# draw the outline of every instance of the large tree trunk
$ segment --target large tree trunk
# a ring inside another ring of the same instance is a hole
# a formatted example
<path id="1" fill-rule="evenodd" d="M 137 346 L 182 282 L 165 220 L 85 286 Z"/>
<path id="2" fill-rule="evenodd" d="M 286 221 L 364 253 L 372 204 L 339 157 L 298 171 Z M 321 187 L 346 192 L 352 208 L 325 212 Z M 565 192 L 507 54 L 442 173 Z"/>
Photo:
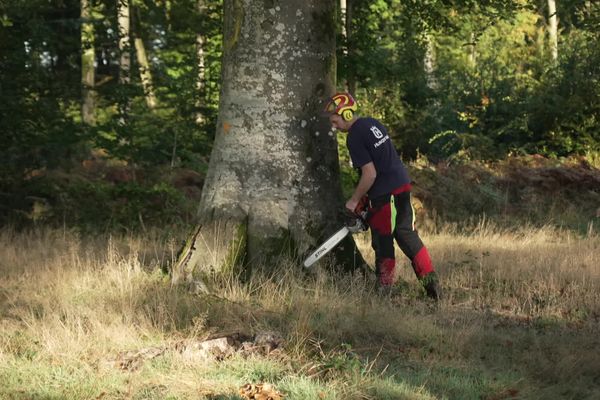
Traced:
<path id="1" fill-rule="evenodd" d="M 548 7 L 549 21 L 548 28 L 550 45 L 552 60 L 557 62 L 558 58 L 558 22 L 556 6 L 556 0 L 548 0 Z"/>
<path id="2" fill-rule="evenodd" d="M 82 105 L 81 109 L 83 122 L 89 125 L 95 125 L 96 92 L 95 94 L 95 58 L 94 35 L 94 27 L 91 21 L 92 17 L 92 0 L 81 0 L 81 46 L 82 56 L 81 60 L 82 82 Z"/>
<path id="3" fill-rule="evenodd" d="M 241 260 L 262 265 L 288 250 L 301 255 L 342 225 L 338 211 L 343 205 L 340 186 L 336 139 L 326 119 L 319 116 L 325 100 L 334 90 L 335 68 L 335 0 L 291 0 L 284 2 L 257 0 L 224 0 L 225 18 L 222 86 L 216 136 L 199 209 L 199 224 L 173 269 L 173 282 L 188 281 L 211 271 L 222 272 L 239 264 Z"/>

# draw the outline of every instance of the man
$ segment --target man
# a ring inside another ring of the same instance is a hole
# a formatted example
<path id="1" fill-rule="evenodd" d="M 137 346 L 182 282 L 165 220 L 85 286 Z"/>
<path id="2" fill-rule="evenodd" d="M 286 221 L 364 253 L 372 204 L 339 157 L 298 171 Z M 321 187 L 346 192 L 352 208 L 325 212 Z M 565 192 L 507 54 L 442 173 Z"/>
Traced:
<path id="1" fill-rule="evenodd" d="M 392 143 L 385 127 L 374 118 L 360 118 L 356 116 L 357 104 L 349 93 L 337 93 L 330 100 L 325 109 L 333 128 L 347 133 L 347 145 L 353 166 L 359 170 L 360 178 L 352 196 L 346 203 L 345 207 L 355 214 L 362 199 L 367 196 L 368 200 L 367 221 L 371 230 L 372 244 L 376 258 L 376 271 L 378 284 L 383 292 L 388 292 L 394 283 L 395 258 L 394 249 L 394 238 L 400 248 L 411 261 L 416 276 L 423 285 L 428 296 L 438 301 L 441 295 L 437 277 L 427 250 L 414 227 L 415 214 L 410 201 L 411 184 L 409 176 Z"/>

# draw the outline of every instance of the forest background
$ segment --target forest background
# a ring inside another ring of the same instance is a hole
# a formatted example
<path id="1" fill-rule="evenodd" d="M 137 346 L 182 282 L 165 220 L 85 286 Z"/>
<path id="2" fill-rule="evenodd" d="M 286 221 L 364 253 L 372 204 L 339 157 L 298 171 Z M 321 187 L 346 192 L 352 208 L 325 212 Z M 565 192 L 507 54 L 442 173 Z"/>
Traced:
<path id="1" fill-rule="evenodd" d="M 8 1 L 0 7 L 0 113 L 1 129 L 0 220 L 4 224 L 44 223 L 73 226 L 92 231 L 133 230 L 168 224 L 185 225 L 193 221 L 214 137 L 220 87 L 223 7 L 222 1 Z M 452 171 L 466 182 L 445 185 L 438 179 L 414 178 L 423 182 L 422 198 L 431 212 L 461 221 L 466 215 L 495 214 L 520 207 L 523 186 L 535 182 L 555 192 L 574 191 L 587 220 L 572 222 L 584 230 L 593 215 L 598 190 L 587 168 L 598 167 L 600 92 L 599 4 L 591 1 L 550 2 L 546 1 L 442 1 L 420 2 L 354 0 L 339 8 L 337 71 L 339 89 L 348 88 L 360 100 L 360 114 L 378 117 L 388 126 L 397 147 L 406 162 L 417 160 L 429 166 L 439 165 L 437 176 L 448 166 L 476 169 L 470 173 Z M 453 203 L 436 194 L 475 182 L 480 182 L 456 214 L 444 205 Z M 512 170 L 513 187 L 497 180 L 498 174 L 485 168 L 521 157 L 520 167 L 538 167 L 532 170 Z M 342 136 L 340 146 L 343 185 L 348 191 L 355 177 L 348 165 Z M 570 158 L 575 176 L 551 170 Z M 529 202 L 549 200 L 541 193 Z"/>
<path id="2" fill-rule="evenodd" d="M 412 175 L 418 226 L 440 275 L 445 297 L 435 305 L 426 299 L 407 260 L 398 257 L 398 282 L 391 297 L 377 295 L 371 269 L 342 273 L 326 261 L 306 272 L 293 257 L 259 267 L 251 275 L 225 272 L 211 279 L 209 295 L 172 284 L 171 269 L 182 241 L 197 222 L 200 199 L 215 138 L 222 81 L 223 17 L 249 3 L 271 13 L 289 3 L 275 0 L 79 0 L 0 0 L 0 333 L 0 399 L 241 399 L 247 384 L 272 384 L 262 395 L 292 399 L 597 399 L 600 395 L 600 356 L 592 350 L 600 346 L 600 27 L 600 2 L 580 0 L 340 0 L 337 10 L 337 85 L 357 95 L 361 113 L 382 119 Z M 338 143 L 342 187 L 347 196 L 356 181 L 341 134 Z M 373 267 L 368 234 L 354 236 L 363 257 Z M 200 350 L 212 339 L 228 345 L 208 356 Z"/>

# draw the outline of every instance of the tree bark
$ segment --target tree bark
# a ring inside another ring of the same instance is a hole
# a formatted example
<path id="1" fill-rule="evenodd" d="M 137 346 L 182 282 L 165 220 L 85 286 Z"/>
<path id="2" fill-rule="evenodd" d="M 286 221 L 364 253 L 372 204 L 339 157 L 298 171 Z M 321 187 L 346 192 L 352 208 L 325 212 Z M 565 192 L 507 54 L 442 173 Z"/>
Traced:
<path id="1" fill-rule="evenodd" d="M 439 90 L 439 83 L 437 79 L 435 74 L 436 64 L 436 49 L 434 39 L 431 34 L 427 35 L 426 49 L 424 57 L 424 71 L 426 76 L 428 88 L 434 91 Z"/>
<path id="2" fill-rule="evenodd" d="M 197 109 L 196 118 L 196 123 L 201 124 L 205 123 L 205 117 L 200 109 L 205 101 L 205 89 L 206 85 L 205 78 L 205 61 L 204 48 L 206 40 L 204 33 L 201 28 L 196 35 L 196 45 L 197 67 L 198 71 L 196 89 L 197 87 L 197 101 L 196 105 Z M 205 17 L 206 7 L 205 0 L 197 0 L 197 10 L 200 16 Z"/>
<path id="3" fill-rule="evenodd" d="M 342 37 L 346 42 L 347 44 L 347 36 L 348 38 L 347 31 L 347 0 L 340 0 L 340 12 L 342 20 L 341 29 L 342 27 Z M 347 48 L 345 44 L 344 46 L 343 53 L 345 57 L 347 54 Z"/>
<path id="4" fill-rule="evenodd" d="M 117 0 L 118 33 L 119 37 L 118 44 L 120 53 L 119 76 L 119 82 L 122 84 L 130 84 L 130 79 L 131 60 L 130 51 L 131 46 L 130 41 L 130 5 L 129 0 Z"/>
<path id="5" fill-rule="evenodd" d="M 216 136 L 199 208 L 199 223 L 173 269 L 173 282 L 192 281 L 193 277 L 212 272 L 222 273 L 242 263 L 264 265 L 285 253 L 301 255 L 342 226 L 340 211 L 343 205 L 339 176 L 336 138 L 326 119 L 319 116 L 325 101 L 335 90 L 335 0 L 291 0 L 284 2 L 257 0 L 224 0 L 224 48 L 222 68 L 222 85 Z M 351 251 L 351 245 L 345 245 L 346 252 Z"/>
<path id="6" fill-rule="evenodd" d="M 131 52 L 130 37 L 130 5 L 129 0 L 117 0 L 118 43 L 120 55 L 119 64 L 119 83 L 123 86 L 129 85 L 130 81 L 131 59 L 130 50 Z M 118 105 L 119 117 L 119 122 L 122 126 L 126 124 L 127 116 L 129 112 L 130 104 L 128 97 L 123 95 Z"/>
<path id="7" fill-rule="evenodd" d="M 166 0 L 165 3 L 165 16 L 167 24 L 167 27 L 168 31 L 172 31 L 172 4 L 170 0 Z"/>
<path id="8" fill-rule="evenodd" d="M 477 65 L 477 51 L 476 38 L 475 33 L 471 32 L 470 37 L 469 50 L 468 57 L 469 63 L 474 69 Z"/>
<path id="9" fill-rule="evenodd" d="M 348 39 L 348 54 L 349 60 L 353 60 L 354 46 L 354 38 L 355 34 L 352 22 L 353 20 L 354 0 L 347 0 L 346 21 L 346 30 Z M 357 86 L 356 77 L 356 73 L 353 64 L 350 64 L 348 70 L 348 90 L 352 95 L 356 95 Z"/>
<path id="10" fill-rule="evenodd" d="M 145 95 L 146 104 L 152 111 L 157 107 L 157 101 L 154 88 L 152 73 L 145 48 L 141 31 L 141 18 L 139 13 L 139 9 L 136 8 L 136 24 L 134 24 L 134 44 L 136 51 L 136 57 L 138 64 L 139 72 L 143 90 Z"/>
<path id="11" fill-rule="evenodd" d="M 353 11 L 353 0 L 340 0 L 340 4 L 342 17 L 342 35 L 345 40 L 345 46 L 343 50 L 344 61 L 346 65 L 346 90 L 354 96 L 356 93 L 356 79 L 354 67 L 351 62 L 353 49 L 353 34 L 354 34 L 352 25 Z"/>
<path id="12" fill-rule="evenodd" d="M 549 20 L 548 29 L 550 45 L 552 59 L 555 63 L 558 59 L 558 22 L 556 4 L 556 0 L 548 0 L 548 8 Z"/>
<path id="13" fill-rule="evenodd" d="M 95 111 L 96 103 L 95 80 L 95 58 L 94 35 L 94 27 L 91 22 L 93 5 L 91 0 L 81 0 L 81 22 L 81 46 L 82 56 L 81 61 L 82 81 L 82 106 L 81 110 L 83 123 L 90 125 L 95 125 Z"/>

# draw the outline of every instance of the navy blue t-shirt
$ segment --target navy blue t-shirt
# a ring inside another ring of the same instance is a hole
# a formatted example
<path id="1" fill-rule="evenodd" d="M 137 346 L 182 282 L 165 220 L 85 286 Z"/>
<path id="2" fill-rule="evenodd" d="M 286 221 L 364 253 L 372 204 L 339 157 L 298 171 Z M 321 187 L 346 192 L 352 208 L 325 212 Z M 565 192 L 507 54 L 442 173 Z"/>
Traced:
<path id="1" fill-rule="evenodd" d="M 411 182 L 406 169 L 399 157 L 385 128 L 380 122 L 373 118 L 359 118 L 353 124 L 348 131 L 347 144 L 351 159 L 354 168 L 360 168 L 369 162 L 373 162 L 377 175 L 375 180 L 368 192 L 369 197 L 373 198 L 390 193 L 395 189 Z"/>

